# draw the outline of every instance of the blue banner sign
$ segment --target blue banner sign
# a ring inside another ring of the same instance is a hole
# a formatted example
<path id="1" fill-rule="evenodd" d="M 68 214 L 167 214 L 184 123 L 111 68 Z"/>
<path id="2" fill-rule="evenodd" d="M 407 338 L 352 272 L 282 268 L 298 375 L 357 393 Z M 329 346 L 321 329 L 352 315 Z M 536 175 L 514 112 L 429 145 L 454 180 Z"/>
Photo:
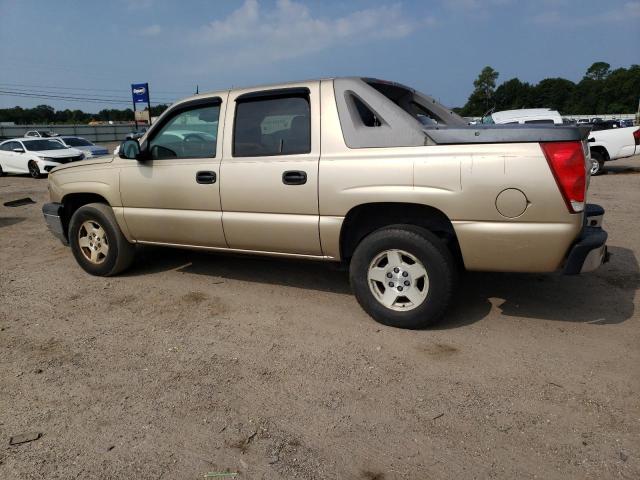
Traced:
<path id="1" fill-rule="evenodd" d="M 143 83 L 141 84 L 132 84 L 131 86 L 133 102 L 136 103 L 149 103 L 149 94 L 148 83 Z"/>

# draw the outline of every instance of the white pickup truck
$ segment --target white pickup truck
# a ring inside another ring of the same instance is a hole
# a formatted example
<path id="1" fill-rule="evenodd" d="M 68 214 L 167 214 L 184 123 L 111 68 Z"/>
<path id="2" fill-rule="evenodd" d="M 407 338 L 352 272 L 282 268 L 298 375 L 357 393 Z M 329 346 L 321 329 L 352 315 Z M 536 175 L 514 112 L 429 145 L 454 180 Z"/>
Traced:
<path id="1" fill-rule="evenodd" d="M 598 175 L 604 172 L 604 162 L 632 156 L 640 153 L 640 128 L 636 126 L 620 128 L 598 129 L 599 124 L 595 122 L 588 138 L 591 156 L 591 166 L 590 171 L 591 175 Z M 547 109 L 521 109 L 505 111 L 494 112 L 481 123 L 508 124 L 563 124 L 562 118 L 558 111 Z"/>
<path id="2" fill-rule="evenodd" d="M 636 154 L 640 154 L 640 127 L 613 128 L 604 130 L 592 130 L 588 137 L 591 154 L 591 175 L 598 175 L 604 171 L 604 162 L 632 156 Z"/>

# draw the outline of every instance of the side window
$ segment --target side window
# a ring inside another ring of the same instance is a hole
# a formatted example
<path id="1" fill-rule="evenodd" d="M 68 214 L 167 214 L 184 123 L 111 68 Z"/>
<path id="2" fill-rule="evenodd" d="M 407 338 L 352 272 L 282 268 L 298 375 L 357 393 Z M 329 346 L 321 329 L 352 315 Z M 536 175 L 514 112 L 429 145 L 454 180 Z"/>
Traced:
<path id="1" fill-rule="evenodd" d="M 305 154 L 311 152 L 311 129 L 310 106 L 308 93 L 299 95 L 238 99 L 236 106 L 233 141 L 233 157 L 241 157 Z"/>
<path id="2" fill-rule="evenodd" d="M 180 111 L 167 122 L 153 137 L 150 142 L 150 148 L 151 158 L 155 160 L 166 159 L 212 158 L 216 156 L 216 147 L 220 108 L 220 104 L 213 105 L 199 106 Z"/>
<path id="3" fill-rule="evenodd" d="M 5 151 L 11 151 L 11 150 L 10 146 L 11 142 L 7 142 L 0 145 L 0 150 Z"/>
<path id="4" fill-rule="evenodd" d="M 363 125 L 367 127 L 378 127 L 382 125 L 381 121 L 378 117 L 359 97 L 354 94 L 350 94 L 349 98 L 352 103 L 359 118 Z"/>

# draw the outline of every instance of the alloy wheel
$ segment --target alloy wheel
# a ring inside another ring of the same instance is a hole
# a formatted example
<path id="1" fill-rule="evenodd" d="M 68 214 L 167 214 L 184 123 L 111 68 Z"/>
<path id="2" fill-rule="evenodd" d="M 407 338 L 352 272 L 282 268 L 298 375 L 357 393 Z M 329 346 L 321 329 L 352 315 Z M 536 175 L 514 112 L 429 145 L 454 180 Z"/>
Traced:
<path id="1" fill-rule="evenodd" d="M 391 249 L 382 252 L 375 257 L 368 267 L 367 278 L 369 287 L 374 296 L 381 304 L 390 309 L 398 311 L 408 311 L 417 308 L 425 301 L 429 288 L 429 278 L 425 267 L 415 256 L 403 250 Z"/>
<path id="2" fill-rule="evenodd" d="M 96 264 L 100 264 L 104 262 L 107 257 L 109 250 L 108 238 L 105 231 L 99 223 L 94 220 L 88 220 L 83 222 L 78 231 L 78 244 L 83 255 L 89 262 Z"/>

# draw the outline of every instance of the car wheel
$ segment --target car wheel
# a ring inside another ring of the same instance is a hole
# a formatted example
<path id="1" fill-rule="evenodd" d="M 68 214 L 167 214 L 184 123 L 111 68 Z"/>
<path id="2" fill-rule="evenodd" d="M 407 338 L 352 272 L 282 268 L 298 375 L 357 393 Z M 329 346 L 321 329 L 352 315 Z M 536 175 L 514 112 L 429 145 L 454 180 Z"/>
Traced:
<path id="1" fill-rule="evenodd" d="M 0 177 L 3 176 L 4 176 L 4 172 L 1 165 L 0 166 Z"/>
<path id="2" fill-rule="evenodd" d="M 130 266 L 134 258 L 135 246 L 127 241 L 119 228 L 112 210 L 108 205 L 97 203 L 92 203 L 79 208 L 72 216 L 68 230 L 69 242 L 74 256 L 81 267 L 90 274 L 98 276 L 110 276 L 118 274 Z"/>
<path id="3" fill-rule="evenodd" d="M 31 177 L 36 179 L 41 177 L 41 173 L 39 167 L 36 162 L 32 160 L 28 164 L 28 170 Z"/>
<path id="4" fill-rule="evenodd" d="M 591 165 L 590 172 L 592 176 L 601 175 L 604 171 L 604 159 L 601 154 L 596 152 L 591 152 Z"/>
<path id="5" fill-rule="evenodd" d="M 399 225 L 378 230 L 365 237 L 356 248 L 350 266 L 350 281 L 356 297 L 362 308 L 378 322 L 391 326 L 411 329 L 424 328 L 439 319 L 449 304 L 452 296 L 457 274 L 454 260 L 450 251 L 440 239 L 426 229 L 407 225 Z"/>

